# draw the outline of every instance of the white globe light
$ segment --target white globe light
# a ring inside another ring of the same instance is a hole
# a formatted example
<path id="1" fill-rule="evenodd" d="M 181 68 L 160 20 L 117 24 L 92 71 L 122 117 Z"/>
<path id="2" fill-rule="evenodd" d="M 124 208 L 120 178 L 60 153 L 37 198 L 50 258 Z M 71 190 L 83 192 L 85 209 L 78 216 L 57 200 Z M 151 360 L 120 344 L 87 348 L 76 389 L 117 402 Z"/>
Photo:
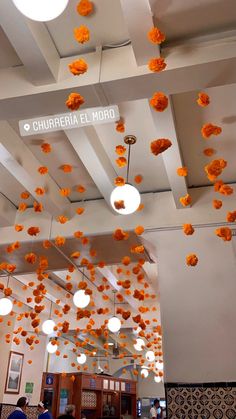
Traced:
<path id="1" fill-rule="evenodd" d="M 111 204 L 114 210 L 120 214 L 126 215 L 129 214 L 134 213 L 138 208 L 140 204 L 141 200 L 140 194 L 138 190 L 133 186 L 129 184 L 125 184 L 124 186 L 119 186 L 114 189 L 111 194 L 110 199 Z M 117 209 L 115 206 L 115 202 L 120 202 L 118 201 L 123 201 L 124 203 L 124 207 L 126 208 Z"/>
<path id="2" fill-rule="evenodd" d="M 144 367 L 141 371 L 141 375 L 143 378 L 147 378 L 149 374 L 149 371 L 145 368 Z"/>
<path id="3" fill-rule="evenodd" d="M 115 333 L 119 331 L 121 327 L 121 323 L 120 319 L 115 316 L 111 318 L 108 321 L 108 328 L 111 332 Z"/>
<path id="4" fill-rule="evenodd" d="M 78 357 L 77 355 L 77 362 L 82 365 L 86 362 L 87 358 L 87 356 L 86 355 L 82 353 L 82 355 L 81 353 Z"/>
<path id="5" fill-rule="evenodd" d="M 44 321 L 42 325 L 42 331 L 47 335 L 49 335 L 53 333 L 54 332 L 54 328 L 56 325 L 54 321 L 50 319 L 49 319 L 45 321 Z"/>
<path id="6" fill-rule="evenodd" d="M 47 352 L 49 352 L 51 354 L 55 353 L 57 351 L 57 347 L 56 343 L 54 346 L 50 341 L 47 345 L 46 350 L 47 348 Z"/>
<path id="7" fill-rule="evenodd" d="M 150 362 L 153 362 L 155 359 L 155 355 L 153 351 L 147 351 L 146 355 L 146 359 Z"/>
<path id="8" fill-rule="evenodd" d="M 145 343 L 143 339 L 138 338 L 137 337 L 136 342 L 134 345 L 135 350 L 138 351 L 142 351 L 144 349 L 145 345 Z"/>
<path id="9" fill-rule="evenodd" d="M 13 306 L 13 304 L 11 300 L 7 298 L 1 298 L 0 301 L 0 314 L 1 316 L 5 316 L 9 314 L 12 310 Z"/>
<path id="10" fill-rule="evenodd" d="M 164 369 L 164 365 L 163 362 L 157 361 L 155 365 L 155 368 L 159 370 L 163 370 Z"/>
<path id="11" fill-rule="evenodd" d="M 36 21 L 40 21 L 44 22 L 52 20 L 56 18 L 63 13 L 68 4 L 69 0 L 13 0 L 13 2 L 17 8 L 22 14 L 31 19 Z"/>
<path id="12" fill-rule="evenodd" d="M 86 294 L 84 290 L 80 290 L 76 292 L 73 297 L 73 302 L 76 307 L 80 308 L 84 308 L 88 306 L 90 302 L 90 295 Z"/>
<path id="13" fill-rule="evenodd" d="M 161 377 L 157 376 L 154 376 L 154 380 L 156 383 L 160 383 L 161 381 Z"/>
<path id="14" fill-rule="evenodd" d="M 133 333 L 136 335 L 138 335 L 141 330 L 142 330 L 140 326 L 138 326 L 138 327 L 133 329 Z"/>

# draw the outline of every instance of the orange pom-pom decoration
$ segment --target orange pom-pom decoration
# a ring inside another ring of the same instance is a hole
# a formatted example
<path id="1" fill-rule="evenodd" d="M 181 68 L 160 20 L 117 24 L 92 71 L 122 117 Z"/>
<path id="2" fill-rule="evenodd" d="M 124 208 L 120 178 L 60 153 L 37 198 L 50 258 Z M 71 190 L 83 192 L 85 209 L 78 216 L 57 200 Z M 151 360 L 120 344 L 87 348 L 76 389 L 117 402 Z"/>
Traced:
<path id="1" fill-rule="evenodd" d="M 211 157 L 215 152 L 216 151 L 212 148 L 207 148 L 203 150 L 204 155 L 208 157 Z"/>
<path id="2" fill-rule="evenodd" d="M 201 133 L 204 138 L 207 139 L 212 135 L 218 135 L 222 132 L 222 128 L 218 126 L 214 125 L 210 123 L 203 125 L 202 130 L 201 128 Z"/>
<path id="3" fill-rule="evenodd" d="M 188 194 L 184 195 L 186 196 L 180 198 L 179 200 L 181 204 L 185 207 L 186 207 L 191 204 L 191 196 Z"/>
<path id="4" fill-rule="evenodd" d="M 164 58 L 158 57 L 160 58 L 154 58 L 149 61 L 148 66 L 149 70 L 153 72 L 158 72 L 162 71 L 166 68 L 167 64 L 165 62 Z"/>
<path id="5" fill-rule="evenodd" d="M 114 184 L 117 186 L 124 186 L 125 184 L 125 179 L 122 177 L 118 177 L 114 180 Z"/>
<path id="6" fill-rule="evenodd" d="M 43 143 L 41 146 L 41 151 L 45 153 L 46 154 L 51 152 L 52 150 L 52 149 L 51 145 L 47 143 Z"/>
<path id="7" fill-rule="evenodd" d="M 188 175 L 188 171 L 187 167 L 181 167 L 177 169 L 177 172 L 178 176 L 182 177 L 186 177 Z"/>
<path id="8" fill-rule="evenodd" d="M 223 203 L 222 202 L 221 200 L 213 200 L 213 207 L 218 210 L 219 209 L 221 208 Z"/>
<path id="9" fill-rule="evenodd" d="M 83 97 L 80 94 L 76 93 L 71 93 L 68 98 L 66 102 L 67 108 L 73 111 L 78 110 L 83 103 L 85 102 Z"/>
<path id="10" fill-rule="evenodd" d="M 125 232 L 120 228 L 119 228 L 115 230 L 113 234 L 113 238 L 118 241 L 125 240 L 127 240 L 129 236 L 129 233 Z"/>
<path id="11" fill-rule="evenodd" d="M 160 44 L 165 41 L 165 35 L 159 28 L 155 27 L 153 27 L 148 33 L 148 37 L 149 41 L 155 44 Z"/>
<path id="12" fill-rule="evenodd" d="M 163 112 L 168 106 L 168 98 L 164 93 L 160 92 L 156 92 L 150 100 L 150 105 L 158 112 Z"/>
<path id="13" fill-rule="evenodd" d="M 89 41 L 90 39 L 90 32 L 88 28 L 84 25 L 82 25 L 79 27 L 74 29 L 74 36 L 76 40 L 77 41 L 82 44 L 83 44 Z"/>
<path id="14" fill-rule="evenodd" d="M 227 222 L 235 222 L 236 220 L 236 211 L 232 211 L 234 212 L 228 212 L 227 215 Z"/>
<path id="15" fill-rule="evenodd" d="M 223 241 L 231 241 L 232 237 L 232 230 L 230 228 L 226 227 L 223 227 L 219 228 L 215 230 L 215 234 L 219 237 L 223 239 Z"/>
<path id="16" fill-rule="evenodd" d="M 118 157 L 120 158 L 116 159 L 116 162 L 117 166 L 121 168 L 126 166 L 127 164 L 127 159 L 124 157 Z"/>
<path id="17" fill-rule="evenodd" d="M 172 146 L 172 144 L 170 140 L 168 139 L 158 139 L 151 142 L 150 146 L 152 154 L 153 154 L 156 156 L 162 153 L 168 149 L 168 148 Z"/>
<path id="18" fill-rule="evenodd" d="M 42 175 L 44 175 L 48 173 L 48 168 L 44 166 L 42 166 L 38 168 L 38 172 Z"/>
<path id="19" fill-rule="evenodd" d="M 185 235 L 192 235 L 194 232 L 195 231 L 192 225 L 190 224 L 184 224 L 183 227 L 183 231 Z"/>
<path id="20" fill-rule="evenodd" d="M 186 259 L 186 264 L 189 266 L 196 266 L 198 262 L 198 258 L 195 254 L 191 254 L 187 256 Z"/>
<path id="21" fill-rule="evenodd" d="M 199 106 L 204 107 L 208 106 L 210 104 L 210 100 L 209 96 L 205 93 L 204 92 L 200 92 L 198 95 L 198 97 L 197 102 Z"/>
<path id="22" fill-rule="evenodd" d="M 87 0 L 80 0 L 77 6 L 77 10 L 78 14 L 79 14 L 84 17 L 90 15 L 93 11 L 93 3 L 91 1 Z"/>
<path id="23" fill-rule="evenodd" d="M 74 61 L 68 66 L 71 73 L 76 76 L 77 75 L 81 75 L 87 72 L 88 68 L 88 66 L 86 62 L 83 59 L 79 59 L 79 60 Z"/>
<path id="24" fill-rule="evenodd" d="M 118 145 L 117 147 L 116 145 L 116 152 L 119 156 L 123 156 L 124 155 L 126 151 L 126 147 L 122 145 Z"/>

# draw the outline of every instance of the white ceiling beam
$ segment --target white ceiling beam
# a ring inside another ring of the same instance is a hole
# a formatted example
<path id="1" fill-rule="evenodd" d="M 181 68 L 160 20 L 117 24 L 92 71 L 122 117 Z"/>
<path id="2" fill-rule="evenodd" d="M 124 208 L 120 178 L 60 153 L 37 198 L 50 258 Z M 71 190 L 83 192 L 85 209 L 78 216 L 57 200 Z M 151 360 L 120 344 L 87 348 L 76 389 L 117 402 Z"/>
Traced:
<path id="1" fill-rule="evenodd" d="M 138 66 L 147 64 L 150 59 L 156 57 L 160 56 L 160 49 L 158 45 L 153 44 L 148 41 L 147 34 L 154 25 L 153 21 L 153 17 L 150 5 L 148 0 L 136 1 L 138 0 L 120 0 L 123 13 L 127 26 L 130 37 L 131 43 L 136 61 Z"/>
<path id="2" fill-rule="evenodd" d="M 69 211 L 70 207 L 70 204 L 68 199 L 60 195 L 59 188 L 52 178 L 48 175 L 42 176 L 37 172 L 37 168 L 41 165 L 32 153 L 13 129 L 7 122 L 3 121 L 0 124 L 0 163 L 15 177 L 17 181 L 21 183 L 27 191 L 29 191 L 34 198 L 42 203 L 46 211 L 53 216 L 57 216 L 65 211 Z M 44 195 L 39 197 L 35 192 L 36 187 L 41 187 L 45 188 L 46 192 Z"/>
<path id="3" fill-rule="evenodd" d="M 56 82 L 59 68 L 60 58 L 56 48 L 45 25 L 42 23 L 32 21 L 23 16 L 14 5 L 12 1 L 6 0 L 1 0 L 0 5 L 0 23 L 4 31 L 11 43 L 24 66 L 27 75 L 35 85 L 42 85 Z"/>
<path id="4" fill-rule="evenodd" d="M 98 85 L 101 85 L 103 94 L 109 104 L 119 103 L 151 97 L 157 89 L 168 94 L 174 94 L 189 91 L 236 83 L 236 41 L 233 36 L 207 42 L 203 42 L 191 45 L 191 49 L 184 44 L 177 47 L 171 47 L 163 49 L 163 56 L 168 56 L 166 70 L 158 74 L 150 72 L 146 66 L 138 67 L 131 46 L 102 51 L 102 59 L 99 52 L 83 55 L 89 65 L 90 70 L 84 75 L 82 79 L 68 76 L 68 63 L 80 57 L 71 57 L 60 61 L 60 77 L 58 82 L 47 86 L 34 86 L 27 80 L 21 67 L 0 70 L 0 119 L 24 119 L 33 117 L 65 112 L 65 101 L 71 90 L 77 89 L 86 98 L 86 107 L 92 107 L 101 106 L 101 102 L 106 103 L 104 98 L 99 98 Z"/>
<path id="5" fill-rule="evenodd" d="M 157 298 L 159 298 L 159 289 L 158 278 L 158 274 L 157 263 L 153 263 L 145 262 L 142 268 L 146 276 L 148 282 L 152 287 L 157 294 Z"/>
<path id="6" fill-rule="evenodd" d="M 15 222 L 16 214 L 17 210 L 15 206 L 3 195 L 0 192 L 0 226 L 3 227 L 10 226 L 14 224 Z"/>
<path id="7" fill-rule="evenodd" d="M 169 103 L 168 107 L 165 111 L 161 113 L 157 112 L 150 106 L 151 113 L 156 130 L 157 138 L 166 138 L 171 140 L 172 144 L 168 151 L 163 153 L 162 156 L 166 170 L 173 196 L 175 204 L 177 209 L 184 209 L 180 202 L 179 198 L 186 195 L 188 191 L 186 180 L 186 178 L 178 176 L 176 170 L 180 167 L 184 166 L 179 145 L 175 123 L 175 119 L 173 107 L 171 97 L 169 97 Z"/>
<path id="8" fill-rule="evenodd" d="M 88 172 L 110 208 L 111 208 L 110 199 L 111 192 L 114 188 L 114 180 L 117 176 L 108 156 L 105 151 L 95 130 L 93 126 L 89 127 L 70 130 L 66 130 L 65 133 L 68 139 L 86 168 Z"/>

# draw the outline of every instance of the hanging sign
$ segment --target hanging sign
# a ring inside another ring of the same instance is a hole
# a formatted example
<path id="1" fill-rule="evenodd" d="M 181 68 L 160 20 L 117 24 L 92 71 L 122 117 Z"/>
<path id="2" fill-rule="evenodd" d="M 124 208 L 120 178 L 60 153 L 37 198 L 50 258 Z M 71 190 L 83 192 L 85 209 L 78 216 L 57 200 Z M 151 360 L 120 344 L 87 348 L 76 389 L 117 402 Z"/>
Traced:
<path id="1" fill-rule="evenodd" d="M 23 120 L 19 122 L 19 127 L 21 136 L 37 135 L 49 132 L 72 129 L 86 126 L 91 125 L 104 124 L 114 122 L 120 119 L 119 109 L 117 105 L 112 106 L 92 108 L 84 110 L 50 116 L 46 116 L 27 120 Z"/>

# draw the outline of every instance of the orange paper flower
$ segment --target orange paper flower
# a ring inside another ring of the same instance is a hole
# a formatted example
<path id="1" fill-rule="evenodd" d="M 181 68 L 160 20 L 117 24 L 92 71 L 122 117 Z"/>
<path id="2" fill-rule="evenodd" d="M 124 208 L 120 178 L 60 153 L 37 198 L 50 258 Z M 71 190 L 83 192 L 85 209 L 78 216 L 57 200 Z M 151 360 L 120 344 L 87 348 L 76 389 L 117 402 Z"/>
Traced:
<path id="1" fill-rule="evenodd" d="M 232 230 L 230 228 L 226 227 L 223 227 L 219 228 L 215 230 L 215 234 L 219 237 L 223 239 L 223 241 L 231 241 L 232 237 Z"/>
<path id="2" fill-rule="evenodd" d="M 80 207 L 76 209 L 76 213 L 79 215 L 82 215 L 84 213 L 85 209 L 86 208 Z"/>
<path id="3" fill-rule="evenodd" d="M 90 32 L 88 28 L 84 25 L 82 25 L 79 27 L 74 29 L 74 36 L 77 41 L 78 42 L 82 44 L 83 44 L 89 41 L 90 39 Z"/>
<path id="4" fill-rule="evenodd" d="M 42 204 L 35 201 L 33 205 L 34 207 L 34 211 L 37 212 L 42 212 L 43 210 L 43 205 Z"/>
<path id="5" fill-rule="evenodd" d="M 203 125 L 202 130 L 201 128 L 201 133 L 204 138 L 207 139 L 212 135 L 218 135 L 222 132 L 222 128 L 217 126 L 210 123 Z"/>
<path id="6" fill-rule="evenodd" d="M 42 175 L 44 175 L 48 173 L 48 168 L 44 166 L 42 166 L 38 168 L 38 172 Z"/>
<path id="7" fill-rule="evenodd" d="M 25 192 L 22 192 L 20 196 L 22 197 L 20 198 L 26 200 L 30 197 L 30 193 L 27 191 L 23 191 Z"/>
<path id="8" fill-rule="evenodd" d="M 191 204 L 191 196 L 188 194 L 184 195 L 186 196 L 180 198 L 179 200 L 181 204 L 185 207 Z"/>
<path id="9" fill-rule="evenodd" d="M 73 111 L 78 110 L 83 103 L 84 105 L 84 99 L 80 94 L 76 93 L 71 93 L 68 98 L 66 102 L 67 108 Z"/>
<path id="10" fill-rule="evenodd" d="M 118 177 L 114 180 L 114 184 L 117 186 L 124 186 L 125 184 L 125 179 L 122 177 Z"/>
<path id="11" fill-rule="evenodd" d="M 168 148 L 172 146 L 172 144 L 170 140 L 169 139 L 165 139 L 161 138 L 163 139 L 158 139 L 151 142 L 150 146 L 152 154 L 153 154 L 156 156 L 162 153 L 168 149 Z"/>
<path id="12" fill-rule="evenodd" d="M 122 264 L 126 266 L 128 266 L 131 262 L 131 260 L 129 256 L 126 256 L 122 258 Z"/>
<path id="13" fill-rule="evenodd" d="M 233 194 L 234 191 L 233 188 L 226 184 L 224 184 L 220 187 L 219 192 L 220 193 L 223 195 L 228 196 L 232 194 Z"/>
<path id="14" fill-rule="evenodd" d="M 191 254 L 187 256 L 186 259 L 186 264 L 189 266 L 196 266 L 198 262 L 198 258 L 195 254 Z"/>
<path id="15" fill-rule="evenodd" d="M 20 203 L 18 207 L 18 211 L 23 212 L 27 209 L 27 204 L 23 202 L 21 203 Z"/>
<path id="16" fill-rule="evenodd" d="M 70 195 L 71 191 L 71 189 L 69 188 L 63 188 L 61 189 L 60 190 L 60 195 L 66 197 L 68 197 Z"/>
<path id="17" fill-rule="evenodd" d="M 135 234 L 138 235 L 142 235 L 144 231 L 144 227 L 142 226 L 137 226 L 134 231 L 135 231 Z"/>
<path id="18" fill-rule="evenodd" d="M 85 17 L 86 16 L 90 15 L 93 11 L 93 3 L 89 0 L 80 0 L 77 6 L 77 11 L 80 15 Z"/>
<path id="19" fill-rule="evenodd" d="M 216 151 L 212 148 L 207 148 L 203 150 L 204 155 L 208 157 L 211 157 L 215 152 Z"/>
<path id="20" fill-rule="evenodd" d="M 65 215 L 61 215 L 57 217 L 57 221 L 62 224 L 64 224 L 69 221 L 68 217 L 65 216 Z"/>
<path id="21" fill-rule="evenodd" d="M 222 202 L 221 200 L 213 200 L 213 207 L 218 210 L 219 209 L 221 208 L 223 203 Z"/>
<path id="22" fill-rule="evenodd" d="M 36 262 L 37 258 L 36 254 L 32 252 L 27 254 L 26 253 L 25 258 L 26 262 L 31 263 L 29 264 L 34 264 Z"/>
<path id="23" fill-rule="evenodd" d="M 116 162 L 117 166 L 121 168 L 126 166 L 127 164 L 127 159 L 124 157 L 118 157 L 120 158 L 116 159 Z"/>
<path id="24" fill-rule="evenodd" d="M 68 164 L 65 164 L 61 166 L 60 165 L 60 169 L 65 173 L 71 173 L 72 171 L 72 166 Z"/>
<path id="25" fill-rule="evenodd" d="M 118 241 L 125 240 L 127 240 L 129 237 L 129 233 L 125 232 L 120 228 L 119 228 L 115 230 L 113 234 L 113 238 Z"/>
<path id="26" fill-rule="evenodd" d="M 225 160 L 221 159 L 216 159 L 218 160 L 213 160 L 212 162 L 205 166 L 205 171 L 207 174 L 208 178 L 210 181 L 214 181 L 222 172 L 223 169 L 227 166 L 227 162 Z"/>
<path id="27" fill-rule="evenodd" d="M 41 187 L 37 187 L 35 190 L 35 193 L 40 196 L 44 195 L 45 191 L 45 189 Z"/>
<path id="28" fill-rule="evenodd" d="M 124 133 L 125 131 L 125 125 L 123 121 L 121 120 L 117 122 L 116 125 L 116 131 L 120 133 Z"/>
<path id="29" fill-rule="evenodd" d="M 164 93 L 160 92 L 156 92 L 150 100 L 150 104 L 155 110 L 159 112 L 163 112 L 168 106 L 168 98 Z"/>
<path id="30" fill-rule="evenodd" d="M 227 215 L 227 222 L 235 222 L 236 220 L 236 211 L 232 211 L 234 212 L 228 212 Z"/>
<path id="31" fill-rule="evenodd" d="M 198 97 L 197 102 L 199 106 L 204 107 L 208 106 L 210 104 L 210 100 L 209 96 L 205 93 L 204 92 L 200 92 L 198 95 Z"/>
<path id="32" fill-rule="evenodd" d="M 87 72 L 88 68 L 88 66 L 86 62 L 83 59 L 79 59 L 79 60 L 74 61 L 68 66 L 71 73 L 76 76 L 77 75 L 81 75 Z"/>
<path id="33" fill-rule="evenodd" d="M 40 231 L 39 227 L 30 227 L 29 229 L 28 227 L 27 233 L 32 236 L 34 236 L 38 235 Z"/>
<path id="34" fill-rule="evenodd" d="M 119 156 L 123 156 L 124 155 L 126 151 L 126 147 L 122 145 L 118 145 L 117 147 L 116 145 L 116 152 Z"/>
<path id="35" fill-rule="evenodd" d="M 125 205 L 124 200 L 120 200 L 118 201 L 114 201 L 114 205 L 117 210 L 125 209 L 126 208 Z"/>
<path id="36" fill-rule="evenodd" d="M 86 190 L 86 188 L 82 185 L 78 185 L 76 189 L 78 193 L 79 192 L 80 193 L 84 193 Z"/>
<path id="37" fill-rule="evenodd" d="M 188 171 L 187 167 L 181 167 L 177 169 L 177 172 L 178 176 L 185 177 L 188 175 Z"/>
<path id="38" fill-rule="evenodd" d="M 195 231 L 192 225 L 190 224 L 184 224 L 183 226 L 183 230 L 184 234 L 188 235 L 192 235 L 194 232 Z"/>
<path id="39" fill-rule="evenodd" d="M 57 236 L 55 239 L 55 244 L 58 246 L 63 246 L 65 244 L 66 240 L 65 238 L 61 236 Z"/>
<path id="40" fill-rule="evenodd" d="M 164 58 L 158 57 L 160 58 L 154 58 L 149 61 L 148 66 L 149 70 L 153 72 L 158 72 L 162 71 L 166 68 L 167 64 L 165 62 Z"/>
<path id="41" fill-rule="evenodd" d="M 19 232 L 22 231 L 23 231 L 24 227 L 23 225 L 16 224 L 15 227 L 15 231 Z"/>
<path id="42" fill-rule="evenodd" d="M 141 175 L 136 175 L 134 179 L 135 183 L 140 184 L 141 184 L 143 180 L 143 176 Z"/>
<path id="43" fill-rule="evenodd" d="M 52 150 L 52 148 L 50 144 L 48 143 L 43 143 L 41 146 L 41 151 L 45 153 L 46 154 L 51 152 Z"/>
<path id="44" fill-rule="evenodd" d="M 155 27 L 153 27 L 147 34 L 149 41 L 155 44 L 160 44 L 165 41 L 165 35 L 159 28 Z"/>

